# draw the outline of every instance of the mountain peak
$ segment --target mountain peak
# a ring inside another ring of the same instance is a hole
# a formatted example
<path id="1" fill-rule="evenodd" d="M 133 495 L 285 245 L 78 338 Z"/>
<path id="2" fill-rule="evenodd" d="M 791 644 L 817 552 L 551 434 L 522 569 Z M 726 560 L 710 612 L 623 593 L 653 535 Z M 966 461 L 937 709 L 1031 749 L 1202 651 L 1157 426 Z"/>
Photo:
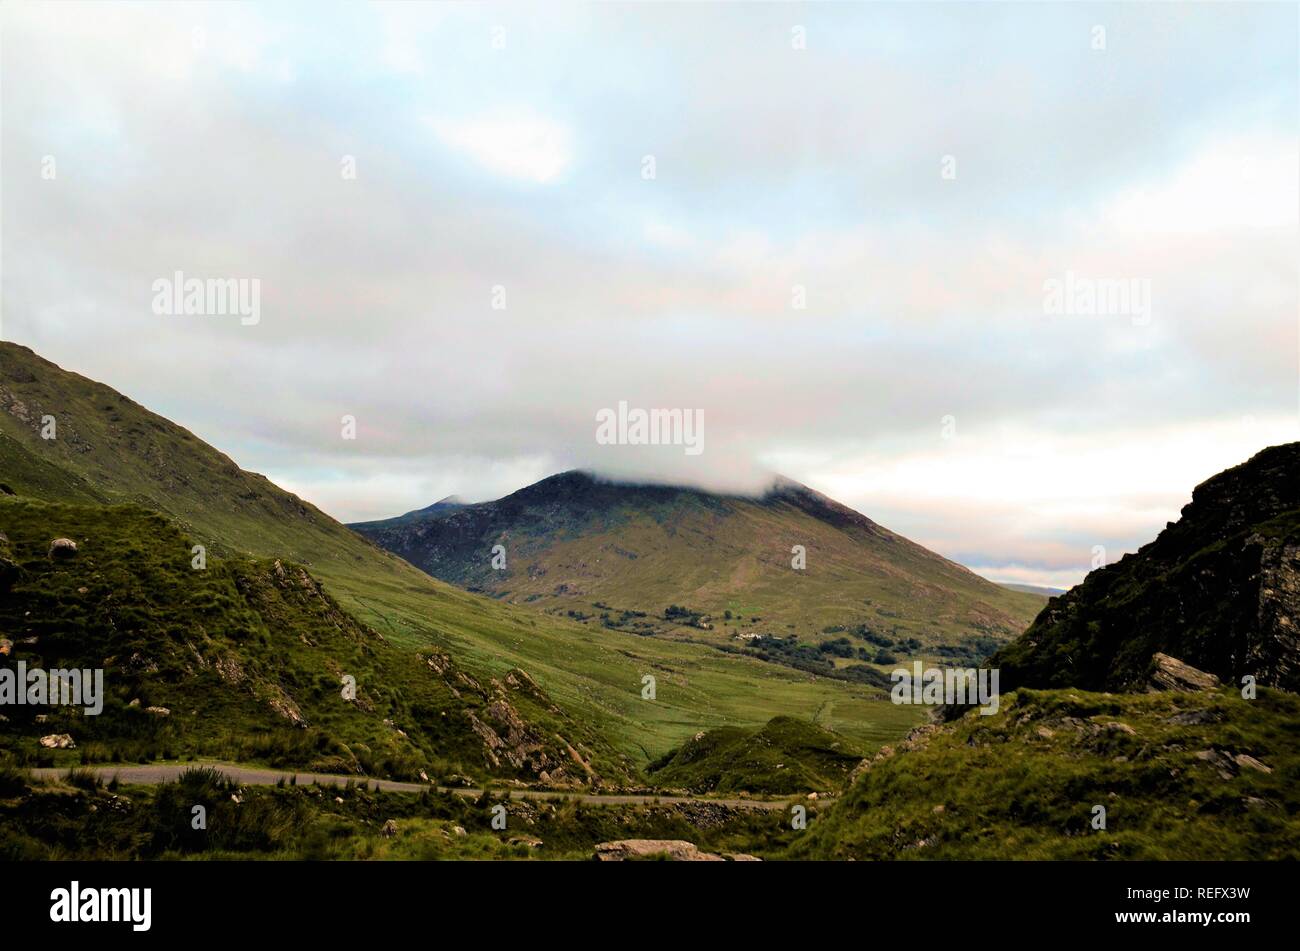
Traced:
<path id="1" fill-rule="evenodd" d="M 773 475 L 766 491 L 749 495 L 715 493 L 703 488 L 656 482 L 633 482 L 578 469 L 556 473 L 497 500 L 354 525 L 356 531 L 436 577 L 502 598 L 579 618 L 603 616 L 641 634 L 678 634 L 682 618 L 694 618 L 689 636 L 735 648 L 763 635 L 781 639 L 783 652 L 805 650 L 797 659 L 840 674 L 817 645 L 850 632 L 861 644 L 834 644 L 838 657 L 873 660 L 893 644 L 906 653 L 930 644 L 962 657 L 975 641 L 985 653 L 1026 626 L 1042 604 L 1037 598 L 1003 588 L 873 522 L 864 515 L 788 477 Z M 505 563 L 488 556 L 499 545 L 506 549 Z"/>

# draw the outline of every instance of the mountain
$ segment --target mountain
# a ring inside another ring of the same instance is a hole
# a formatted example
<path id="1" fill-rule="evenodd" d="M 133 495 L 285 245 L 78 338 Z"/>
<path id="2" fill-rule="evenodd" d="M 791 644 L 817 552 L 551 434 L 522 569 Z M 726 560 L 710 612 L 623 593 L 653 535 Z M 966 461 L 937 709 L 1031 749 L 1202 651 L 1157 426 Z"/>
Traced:
<path id="1" fill-rule="evenodd" d="M 1067 686 L 1114 691 L 1144 688 L 1154 669 L 1156 653 L 1168 655 L 1231 684 L 1250 674 L 1258 683 L 1300 690 L 1300 442 L 1267 448 L 1244 463 L 1208 479 L 1194 490 L 1178 521 L 1167 526 L 1155 540 L 1113 564 L 1098 569 L 1064 595 L 1053 599 L 1020 639 L 1000 651 L 989 663 L 1000 668 L 1002 688 Z"/>
<path id="2" fill-rule="evenodd" d="M 781 478 L 761 497 L 715 494 L 691 488 L 613 483 L 584 472 L 572 471 L 550 477 L 499 500 L 350 526 L 435 577 L 502 599 L 581 619 L 598 618 L 605 627 L 764 650 L 771 656 L 793 656 L 804 645 L 838 667 L 889 655 L 931 654 L 961 660 L 984 655 L 1025 628 L 1041 608 L 1043 599 L 996 585 L 803 485 Z M 793 568 L 795 545 L 806 552 L 805 568 Z M 492 559 L 497 544 L 504 548 L 505 568 Z"/>
<path id="3" fill-rule="evenodd" d="M 539 699 L 514 703 L 526 727 L 588 748 L 601 776 L 616 782 L 701 731 L 724 726 L 759 726 L 778 714 L 799 716 L 844 733 L 871 749 L 900 735 L 917 722 L 917 712 L 882 702 L 877 688 L 818 677 L 693 644 L 671 643 L 582 626 L 566 618 L 550 618 L 443 584 L 364 539 L 312 505 L 237 464 L 190 432 L 104 385 L 67 371 L 16 344 L 0 341 L 0 531 L 16 538 L 18 514 L 33 502 L 78 506 L 90 551 L 139 533 L 127 526 L 112 536 L 113 510 L 125 504 L 164 518 L 167 538 L 184 538 L 183 566 L 189 566 L 192 545 L 204 545 L 211 568 L 264 575 L 277 560 L 295 577 L 299 568 L 358 629 L 376 633 L 405 672 L 414 664 L 427 673 L 431 655 L 447 656 L 489 694 L 520 670 L 538 687 Z M 282 678 L 294 703 L 312 705 L 298 692 L 312 689 L 309 676 L 332 676 L 323 653 L 298 665 L 292 650 L 284 659 L 294 670 L 263 667 L 268 683 Z M 0 544 L 0 576 L 13 572 L 5 564 L 32 563 L 51 539 L 66 533 L 52 508 L 39 516 L 31 539 L 15 558 Z M 167 614 L 174 602 L 137 585 L 130 612 Z M 68 605 L 44 603 L 40 576 L 22 590 L 27 610 L 72 610 Z M 162 648 L 180 628 L 178 619 L 160 615 L 148 642 Z M 259 629 L 232 594 L 216 599 Z M 457 704 L 474 713 L 483 694 L 472 688 Z M 642 699 L 643 677 L 657 677 L 657 700 Z M 301 624 L 292 620 L 278 646 L 288 651 Z M 513 772 L 480 755 L 483 772 Z M 418 742 L 404 716 L 389 717 Z M 243 651 L 254 641 L 234 638 L 232 650 Z M 429 738 L 426 753 L 435 756 L 439 745 Z M 84 652 L 67 657 L 94 657 L 91 644 Z M 53 417 L 57 428 L 50 433 L 44 417 Z M 17 642 L 13 632 L 0 629 L 0 635 Z"/>

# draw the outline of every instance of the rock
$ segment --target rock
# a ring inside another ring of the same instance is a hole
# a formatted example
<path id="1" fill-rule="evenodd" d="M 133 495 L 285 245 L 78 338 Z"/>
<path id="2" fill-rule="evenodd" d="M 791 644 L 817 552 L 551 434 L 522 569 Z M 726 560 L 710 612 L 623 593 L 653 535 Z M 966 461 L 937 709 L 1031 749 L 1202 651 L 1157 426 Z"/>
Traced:
<path id="1" fill-rule="evenodd" d="M 458 836 L 465 836 L 468 834 L 464 828 L 458 825 L 453 827 L 453 833 Z"/>
<path id="2" fill-rule="evenodd" d="M 418 774 L 419 779 L 423 782 L 427 783 L 431 782 L 425 770 L 420 770 Z"/>
<path id="3" fill-rule="evenodd" d="M 1213 690 L 1220 686 L 1220 680 L 1213 675 L 1197 669 L 1169 655 L 1162 653 L 1156 653 L 1153 658 L 1155 667 L 1150 676 L 1150 686 L 1156 690 L 1200 691 Z"/>
<path id="4" fill-rule="evenodd" d="M 1209 749 L 1195 752 L 1195 757 L 1218 770 L 1220 777 L 1224 779 L 1231 779 L 1237 773 L 1237 765 L 1234 758 L 1221 750 Z"/>
<path id="5" fill-rule="evenodd" d="M 811 792 L 805 797 L 809 800 L 816 801 L 818 798 L 818 792 Z"/>
<path id="6" fill-rule="evenodd" d="M 0 656 L 6 656 L 10 654 L 14 643 L 8 639 L 4 638 L 0 638 Z"/>
<path id="7" fill-rule="evenodd" d="M 53 734 L 44 736 L 40 738 L 39 742 L 42 747 L 50 749 L 68 749 L 75 748 L 75 743 L 70 734 Z"/>
<path id="8" fill-rule="evenodd" d="M 1270 773 L 1274 770 L 1248 754 L 1238 754 L 1233 758 L 1236 765 L 1240 767 L 1253 769 L 1265 773 Z"/>
<path id="9" fill-rule="evenodd" d="M 49 558 L 58 558 L 65 559 L 73 557 L 77 554 L 78 548 L 76 543 L 72 539 L 64 538 L 56 538 L 51 542 L 48 554 Z"/>
<path id="10" fill-rule="evenodd" d="M 743 862 L 760 862 L 763 860 L 755 856 L 743 853 L 723 853 L 723 858 L 728 861 Z"/>
<path id="11" fill-rule="evenodd" d="M 598 843 L 592 858 L 597 861 L 608 862 L 660 857 L 673 861 L 724 861 L 723 857 L 715 854 L 702 852 L 692 843 L 682 840 L 629 839 Z"/>
<path id="12" fill-rule="evenodd" d="M 158 706 L 152 706 L 145 708 L 145 711 L 150 714 L 163 717 L 170 716 L 171 712 L 169 708 Z"/>
<path id="13" fill-rule="evenodd" d="M 395 837 L 398 833 L 398 827 L 396 821 L 390 818 L 382 825 L 380 832 L 381 836 L 388 838 Z"/>
<path id="14" fill-rule="evenodd" d="M 521 836 L 512 836 L 508 841 L 507 845 L 524 845 L 530 848 L 539 848 L 544 844 L 542 840 L 536 837 L 519 835 Z"/>
<path id="15" fill-rule="evenodd" d="M 1040 738 L 1047 739 L 1051 739 L 1055 736 L 1055 732 L 1048 727 L 1039 725 L 1036 729 L 1036 733 Z"/>
<path id="16" fill-rule="evenodd" d="M 1130 735 L 1136 735 L 1136 731 L 1130 726 L 1124 723 L 1116 721 L 1112 721 L 1105 724 L 1105 728 L 1112 732 L 1118 732 Z"/>
<path id="17" fill-rule="evenodd" d="M 1220 713 L 1209 710 L 1194 710 L 1177 713 L 1165 719 L 1167 723 L 1186 726 L 1193 725 L 1204 725 L 1222 721 L 1225 717 Z"/>

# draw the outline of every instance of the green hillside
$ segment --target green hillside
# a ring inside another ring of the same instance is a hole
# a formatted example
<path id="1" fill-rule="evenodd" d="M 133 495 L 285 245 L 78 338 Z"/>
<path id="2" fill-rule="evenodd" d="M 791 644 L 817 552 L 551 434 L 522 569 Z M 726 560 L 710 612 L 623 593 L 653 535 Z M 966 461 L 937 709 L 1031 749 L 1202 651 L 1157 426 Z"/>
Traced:
<path id="1" fill-rule="evenodd" d="M 742 791 L 776 795 L 835 791 L 844 785 L 851 770 L 861 762 L 864 753 L 844 737 L 792 717 L 776 717 L 759 729 L 724 728 L 701 733 L 679 748 L 652 764 L 648 771 L 655 783 L 665 788 L 682 789 L 696 793 L 711 792 L 730 793 Z"/>
<path id="2" fill-rule="evenodd" d="M 986 655 L 1024 629 L 1043 606 L 1043 598 L 996 585 L 882 527 L 862 515 L 797 483 L 781 480 L 763 497 L 718 495 L 687 488 L 612 483 L 579 471 L 554 476 L 493 502 L 428 509 L 389 520 L 355 525 L 356 530 L 436 577 L 508 601 L 618 629 L 765 651 L 772 659 L 794 661 L 793 649 L 776 641 L 793 636 L 812 651 L 802 657 L 803 667 L 816 670 L 818 660 L 837 668 L 873 663 L 882 652 L 900 657 L 923 656 L 968 661 Z M 492 566 L 491 551 L 498 543 L 507 550 L 504 570 Z M 795 545 L 806 551 L 805 568 L 792 567 Z M 834 642 L 818 656 L 821 643 Z"/>
<path id="3" fill-rule="evenodd" d="M 522 668 L 572 721 L 605 738 L 632 768 L 639 768 L 701 730 L 725 725 L 757 726 L 780 714 L 813 720 L 874 748 L 917 723 L 918 713 L 889 704 L 878 689 L 814 676 L 687 643 L 669 643 L 542 616 L 468 593 L 433 579 L 367 541 L 299 498 L 248 472 L 192 434 L 107 387 L 61 369 L 21 346 L 0 342 L 0 481 L 20 497 L 57 502 L 134 504 L 166 516 L 193 543 L 206 545 L 213 560 L 279 560 L 301 564 L 347 614 L 407 652 L 445 652 L 481 683 Z M 48 414 L 57 418 L 57 439 L 41 439 L 41 418 Z M 656 700 L 642 700 L 643 677 L 656 677 Z"/>
<path id="4" fill-rule="evenodd" d="M 822 812 L 790 849 L 789 858 L 882 860 L 895 859 L 1300 859 L 1300 697 L 1269 689 L 1250 701 L 1227 689 L 1214 693 L 1092 694 L 1079 691 L 1019 691 L 1003 698 L 999 713 L 986 717 L 971 712 L 954 724 L 927 728 L 897 749 L 881 750 L 845 796 Z M 1106 829 L 1092 828 L 1097 805 L 1105 807 Z"/>
<path id="5" fill-rule="evenodd" d="M 218 560 L 196 570 L 190 543 L 167 518 L 135 506 L 77 506 L 0 497 L 0 518 L 21 576 L 0 604 L 0 628 L 13 641 L 10 661 L 42 668 L 104 668 L 104 709 L 93 717 L 65 707 L 10 706 L 0 744 L 17 763 L 48 765 L 207 757 L 275 766 L 441 780 L 457 775 L 494 776 L 577 786 L 597 776 L 617 785 L 629 779 L 622 760 L 599 736 L 562 715 L 521 671 L 484 684 L 463 671 L 442 651 L 416 652 L 394 644 L 346 614 L 303 567 L 284 561 Z M 47 556 L 51 535 L 75 540 L 76 555 L 54 559 Z M 75 749 L 42 750 L 39 736 L 69 734 Z M 344 675 L 355 680 L 355 700 L 343 698 Z"/>

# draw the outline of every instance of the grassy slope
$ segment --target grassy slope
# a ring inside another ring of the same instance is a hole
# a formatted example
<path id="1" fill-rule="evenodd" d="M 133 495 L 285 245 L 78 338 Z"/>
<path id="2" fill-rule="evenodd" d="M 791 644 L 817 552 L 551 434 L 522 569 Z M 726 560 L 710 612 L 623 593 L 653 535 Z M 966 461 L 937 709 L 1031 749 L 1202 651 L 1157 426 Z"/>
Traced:
<path id="1" fill-rule="evenodd" d="M 340 609 L 305 570 L 290 563 L 214 558 L 203 571 L 191 566 L 191 543 L 166 518 L 135 506 L 76 506 L 0 497 L 0 518 L 22 576 L 0 603 L 0 627 L 16 642 L 11 660 L 42 667 L 105 667 L 105 710 L 97 717 L 64 708 L 13 707 L 0 743 L 18 761 L 42 764 L 211 757 L 279 766 L 416 778 L 422 769 L 437 780 L 457 773 L 531 779 L 544 767 L 556 781 L 583 781 L 564 744 L 573 744 L 606 780 L 618 783 L 628 778 L 620 759 L 600 738 L 554 711 L 530 690 L 479 684 L 464 677 L 444 654 L 431 656 L 396 646 Z M 468 717 L 475 716 L 502 736 L 511 733 L 499 703 L 510 703 L 536 729 L 535 736 L 517 737 L 532 749 L 525 769 L 502 758 L 491 764 Z M 72 559 L 52 561 L 46 553 L 51 534 L 75 538 L 80 550 Z M 38 735 L 67 732 L 78 742 L 76 751 L 43 751 L 37 745 Z M 357 678 L 357 702 L 341 698 L 342 675 Z M 149 714 L 150 705 L 170 709 L 168 717 Z"/>
<path id="2" fill-rule="evenodd" d="M 982 635 L 1005 640 L 1020 633 L 1041 609 L 1043 598 L 998 586 L 803 487 L 791 483 L 764 499 L 714 495 L 687 489 L 607 484 L 580 473 L 563 473 L 500 500 L 445 513 L 415 514 L 355 526 L 359 531 L 437 577 L 546 610 L 601 615 L 605 610 L 646 612 L 648 619 L 630 621 L 630 627 L 706 640 L 729 640 L 735 632 L 791 634 L 813 642 L 829 637 L 826 628 L 866 626 L 895 640 L 915 638 L 925 645 L 954 644 Z M 712 616 L 712 631 L 666 624 L 661 614 L 672 603 Z M 507 545 L 507 570 L 491 569 L 489 551 L 498 541 Z M 802 571 L 791 568 L 792 546 L 805 546 L 808 566 Z M 726 610 L 740 618 L 724 620 Z"/>
<path id="3" fill-rule="evenodd" d="M 1216 693 L 1095 694 L 1078 691 L 1020 691 L 1003 697 L 1001 712 L 988 718 L 973 714 L 904 744 L 906 748 L 890 756 L 883 750 L 847 794 L 809 825 L 808 834 L 789 851 L 793 858 L 931 859 L 1300 859 L 1300 697 L 1266 689 L 1252 702 L 1227 689 Z M 1197 757 L 1203 752 L 1253 756 L 1273 772 Z M 1094 832 L 1090 824 L 1096 803 L 1107 808 L 1107 830 Z M 1175 717 L 1212 720 L 1201 724 L 1170 721 Z"/>
<path id="4" fill-rule="evenodd" d="M 846 738 L 792 717 L 778 717 L 756 730 L 725 728 L 700 734 L 650 767 L 650 777 L 662 788 L 684 789 L 694 793 L 746 791 L 773 795 L 835 791 L 842 787 L 853 768 L 862 761 L 862 751 Z"/>
<path id="5" fill-rule="evenodd" d="M 783 713 L 814 720 L 870 746 L 888 741 L 916 722 L 916 713 L 879 700 L 879 692 L 714 652 L 696 645 L 662 643 L 617 632 L 596 631 L 475 596 L 434 580 L 395 556 L 382 551 L 300 499 L 236 465 L 197 437 L 109 388 L 59 368 L 22 347 L 0 341 L 0 479 L 22 495 L 57 501 L 133 502 L 168 515 L 189 536 L 218 555 L 287 559 L 304 564 L 347 611 L 400 646 L 415 650 L 438 646 L 476 673 L 500 675 L 517 666 L 531 674 L 570 716 L 605 736 L 637 765 L 646 763 L 700 730 L 723 725 L 756 725 Z M 657 701 L 641 700 L 641 677 L 649 672 L 658 678 Z M 58 439 L 39 438 L 41 415 L 48 413 L 58 419 Z"/>

